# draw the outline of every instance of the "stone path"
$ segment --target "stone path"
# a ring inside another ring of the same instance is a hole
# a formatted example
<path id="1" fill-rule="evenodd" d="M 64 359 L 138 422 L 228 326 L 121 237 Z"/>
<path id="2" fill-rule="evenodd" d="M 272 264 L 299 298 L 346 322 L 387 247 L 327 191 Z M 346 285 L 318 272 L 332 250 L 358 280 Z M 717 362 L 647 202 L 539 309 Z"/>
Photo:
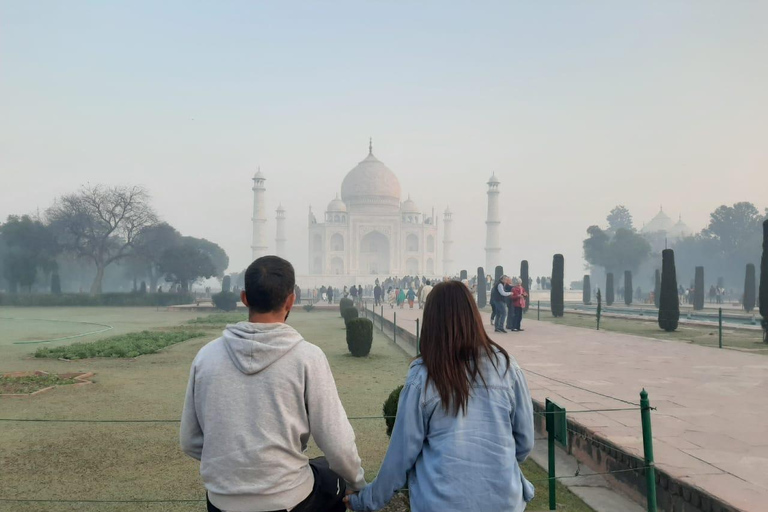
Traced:
<path id="1" fill-rule="evenodd" d="M 768 509 L 768 360 L 765 356 L 593 330 L 555 325 L 526 318 L 523 323 L 524 332 L 503 334 L 492 332 L 488 313 L 483 313 L 484 321 L 491 337 L 507 349 L 524 369 L 534 398 L 542 401 L 549 397 L 572 411 L 587 409 L 620 408 L 627 402 L 639 403 L 639 391 L 645 387 L 656 410 L 652 416 L 656 464 L 669 474 L 704 490 L 730 504 L 746 511 L 762 512 Z M 578 422 L 626 449 L 630 453 L 642 457 L 642 441 L 639 411 L 573 414 Z M 422 313 L 416 310 L 384 308 L 384 316 L 391 320 L 396 310 L 398 326 L 415 333 L 415 321 Z"/>

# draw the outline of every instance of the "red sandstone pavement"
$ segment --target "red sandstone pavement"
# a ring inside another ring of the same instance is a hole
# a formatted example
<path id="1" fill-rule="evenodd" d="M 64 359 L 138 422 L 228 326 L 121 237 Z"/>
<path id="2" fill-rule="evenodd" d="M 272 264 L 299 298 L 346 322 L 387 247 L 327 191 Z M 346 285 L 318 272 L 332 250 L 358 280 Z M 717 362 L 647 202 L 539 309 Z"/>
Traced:
<path id="1" fill-rule="evenodd" d="M 562 326 L 524 319 L 523 332 L 502 334 L 493 332 L 486 312 L 484 318 L 491 337 L 507 349 L 525 371 L 533 397 L 542 401 L 548 397 L 570 410 L 616 408 L 629 407 L 622 402 L 602 395 L 637 403 L 642 387 L 648 391 L 652 406 L 657 407 L 652 416 L 656 465 L 670 474 L 694 485 L 745 511 L 763 512 L 768 509 L 768 357 L 764 356 L 594 330 Z M 642 458 L 640 410 L 598 413 L 574 414 L 572 418 Z M 396 309 L 398 326 L 415 333 L 415 319 L 420 317 L 421 311 Z M 385 307 L 383 315 L 391 320 L 394 310 Z"/>

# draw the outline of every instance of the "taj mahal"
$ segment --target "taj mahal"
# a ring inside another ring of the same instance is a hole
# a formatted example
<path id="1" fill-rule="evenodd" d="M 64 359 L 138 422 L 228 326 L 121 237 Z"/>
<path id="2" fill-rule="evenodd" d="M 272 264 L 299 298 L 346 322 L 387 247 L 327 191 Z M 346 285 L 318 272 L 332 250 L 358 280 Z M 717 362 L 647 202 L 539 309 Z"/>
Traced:
<path id="1" fill-rule="evenodd" d="M 299 269 L 304 284 L 371 283 L 376 277 L 403 276 L 425 276 L 433 278 L 454 273 L 452 254 L 452 232 L 453 214 L 449 207 L 444 210 L 440 224 L 433 208 L 425 213 L 409 195 L 404 201 L 400 183 L 395 173 L 374 155 L 372 141 L 368 141 L 368 155 L 347 173 L 341 184 L 340 191 L 328 204 L 323 213 L 315 213 L 310 205 L 307 221 L 308 236 L 307 245 L 308 267 L 305 274 Z M 260 169 L 253 178 L 253 232 L 252 259 L 269 254 L 266 230 L 267 218 L 265 208 L 266 178 Z M 488 207 L 486 255 L 486 264 L 493 268 L 500 259 L 499 234 L 500 224 L 498 202 L 500 181 L 493 175 L 488 182 Z M 285 258 L 286 233 L 284 209 L 280 205 L 276 212 L 275 254 Z"/>

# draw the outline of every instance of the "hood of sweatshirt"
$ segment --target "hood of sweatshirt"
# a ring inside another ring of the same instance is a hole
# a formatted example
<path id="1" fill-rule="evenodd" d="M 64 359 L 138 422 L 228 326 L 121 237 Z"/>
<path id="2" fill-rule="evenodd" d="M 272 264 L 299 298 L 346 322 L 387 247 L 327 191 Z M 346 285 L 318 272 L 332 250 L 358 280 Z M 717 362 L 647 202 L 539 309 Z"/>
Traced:
<path id="1" fill-rule="evenodd" d="M 303 340 L 302 336 L 294 329 L 287 324 L 277 323 L 264 324 L 260 323 L 241 322 L 226 327 L 223 333 L 223 341 L 230 358 L 239 371 L 249 375 L 257 373 L 267 368 L 290 351 Z"/>

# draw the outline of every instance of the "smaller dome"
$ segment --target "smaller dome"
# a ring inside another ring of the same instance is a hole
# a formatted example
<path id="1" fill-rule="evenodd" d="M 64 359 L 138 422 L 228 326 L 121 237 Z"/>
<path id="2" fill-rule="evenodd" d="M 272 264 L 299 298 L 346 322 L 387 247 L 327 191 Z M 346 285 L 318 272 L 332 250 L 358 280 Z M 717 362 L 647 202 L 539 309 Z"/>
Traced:
<path id="1" fill-rule="evenodd" d="M 501 183 L 499 179 L 495 176 L 495 173 L 493 173 L 493 174 L 489 179 L 488 184 L 499 184 Z"/>
<path id="2" fill-rule="evenodd" d="M 334 200 L 331 201 L 328 206 L 327 209 L 328 212 L 347 212 L 347 208 L 345 203 L 340 199 L 337 194 Z"/>
<path id="3" fill-rule="evenodd" d="M 280 203 L 276 211 L 279 212 L 285 212 L 285 211 L 281 203 Z"/>
<path id="4" fill-rule="evenodd" d="M 680 215 L 678 222 L 670 229 L 669 233 L 670 237 L 677 239 L 682 238 L 689 236 L 693 234 L 692 230 L 683 222 Z"/>
<path id="5" fill-rule="evenodd" d="M 451 207 L 447 206 L 444 212 L 444 214 L 451 214 L 453 213 L 450 208 Z"/>
<path id="6" fill-rule="evenodd" d="M 401 213 L 421 213 L 416 203 L 411 199 L 410 194 L 407 200 L 401 204 Z"/>
<path id="7" fill-rule="evenodd" d="M 261 172 L 260 167 L 259 167 L 253 178 L 254 180 L 259 179 L 264 180 L 266 179 L 263 173 Z"/>

